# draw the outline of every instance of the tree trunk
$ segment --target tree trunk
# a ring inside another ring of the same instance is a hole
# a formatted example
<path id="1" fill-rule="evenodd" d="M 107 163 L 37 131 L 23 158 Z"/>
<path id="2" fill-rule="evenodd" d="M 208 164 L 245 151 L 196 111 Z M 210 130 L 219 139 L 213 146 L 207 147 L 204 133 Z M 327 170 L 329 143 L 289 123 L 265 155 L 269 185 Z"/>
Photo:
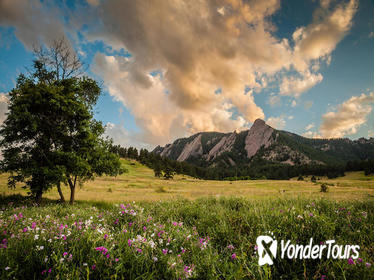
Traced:
<path id="1" fill-rule="evenodd" d="M 71 187 L 70 202 L 71 206 L 74 202 L 75 198 L 75 185 L 72 189 Z"/>
<path id="2" fill-rule="evenodd" d="M 61 189 L 61 186 L 59 182 L 57 185 L 58 192 L 60 196 L 60 199 L 62 203 L 65 203 L 65 199 Z"/>
<path id="3" fill-rule="evenodd" d="M 75 196 L 76 179 L 77 179 L 75 176 L 74 183 L 72 181 L 69 177 L 68 181 L 71 193 L 70 194 L 70 202 L 71 206 L 74 202 L 75 198 Z"/>
<path id="4" fill-rule="evenodd" d="M 36 195 L 35 199 L 37 204 L 40 204 L 42 200 L 42 193 L 43 193 L 41 189 L 40 191 L 38 190 L 36 194 Z"/>

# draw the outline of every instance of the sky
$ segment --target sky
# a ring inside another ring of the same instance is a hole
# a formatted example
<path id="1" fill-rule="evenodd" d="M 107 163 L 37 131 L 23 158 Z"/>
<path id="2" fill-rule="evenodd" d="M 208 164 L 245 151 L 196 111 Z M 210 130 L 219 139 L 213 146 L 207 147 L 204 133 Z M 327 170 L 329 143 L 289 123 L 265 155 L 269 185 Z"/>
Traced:
<path id="1" fill-rule="evenodd" d="M 102 94 L 95 108 L 95 118 L 106 124 L 106 134 L 114 139 L 115 143 L 128 146 L 144 147 L 150 149 L 202 131 L 229 132 L 248 129 L 257 118 L 263 119 L 274 128 L 290 131 L 311 138 L 328 138 L 347 137 L 351 139 L 374 137 L 374 0 L 307 0 L 303 1 L 255 0 L 86 0 L 79 1 L 21 0 L 0 0 L 0 124 L 6 119 L 8 92 L 14 87 L 18 75 L 26 72 L 26 68 L 31 66 L 33 58 L 33 46 L 50 46 L 54 40 L 65 38 L 85 65 L 85 74 L 97 80 L 102 88 Z"/>

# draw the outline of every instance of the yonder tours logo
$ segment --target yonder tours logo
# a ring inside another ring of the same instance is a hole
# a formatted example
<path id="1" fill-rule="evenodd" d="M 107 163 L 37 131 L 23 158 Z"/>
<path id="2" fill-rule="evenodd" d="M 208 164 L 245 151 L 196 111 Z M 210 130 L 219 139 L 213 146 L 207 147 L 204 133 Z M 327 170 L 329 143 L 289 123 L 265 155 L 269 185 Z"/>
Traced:
<path id="1" fill-rule="evenodd" d="M 309 244 L 295 244 L 288 240 L 287 241 L 281 240 L 279 243 L 271 232 L 270 235 L 264 235 L 258 236 L 256 242 L 258 249 L 258 254 L 259 258 L 258 263 L 261 266 L 267 264 L 272 265 L 277 257 L 277 255 L 282 259 L 322 259 L 323 257 L 335 259 L 350 259 L 348 258 L 357 259 L 359 256 L 360 245 L 338 245 L 335 240 L 328 240 L 319 244 L 313 244 L 313 238 L 310 238 Z M 280 245 L 280 253 L 278 253 L 278 245 Z"/>

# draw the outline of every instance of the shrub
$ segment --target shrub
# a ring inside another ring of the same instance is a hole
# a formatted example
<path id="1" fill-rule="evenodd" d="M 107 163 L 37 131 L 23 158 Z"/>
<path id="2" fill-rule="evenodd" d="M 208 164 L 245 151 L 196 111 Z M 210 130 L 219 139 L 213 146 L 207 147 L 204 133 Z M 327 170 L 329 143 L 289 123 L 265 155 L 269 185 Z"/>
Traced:
<path id="1" fill-rule="evenodd" d="M 304 180 L 303 176 L 300 175 L 297 180 L 300 181 L 304 181 Z"/>
<path id="2" fill-rule="evenodd" d="M 322 192 L 326 193 L 328 190 L 328 185 L 326 183 L 322 183 L 321 185 L 320 192 Z"/>

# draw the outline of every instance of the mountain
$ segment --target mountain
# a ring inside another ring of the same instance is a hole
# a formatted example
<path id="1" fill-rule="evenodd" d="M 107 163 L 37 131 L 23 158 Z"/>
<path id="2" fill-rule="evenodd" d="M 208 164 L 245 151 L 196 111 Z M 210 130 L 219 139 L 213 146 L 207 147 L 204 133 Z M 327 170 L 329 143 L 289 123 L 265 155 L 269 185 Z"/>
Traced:
<path id="1" fill-rule="evenodd" d="M 153 152 L 169 159 L 188 162 L 201 167 L 230 167 L 251 165 L 260 162 L 264 162 L 288 165 L 307 165 L 311 164 L 322 165 L 331 165 L 344 164 L 348 161 L 359 160 L 374 159 L 374 138 L 367 139 L 363 138 L 353 141 L 347 138 L 331 139 L 312 139 L 303 137 L 296 134 L 285 131 L 277 130 L 268 125 L 262 119 L 257 119 L 249 130 L 229 133 L 207 132 L 198 133 L 187 138 L 176 139 L 172 144 L 168 144 L 164 147 L 156 147 Z"/>

